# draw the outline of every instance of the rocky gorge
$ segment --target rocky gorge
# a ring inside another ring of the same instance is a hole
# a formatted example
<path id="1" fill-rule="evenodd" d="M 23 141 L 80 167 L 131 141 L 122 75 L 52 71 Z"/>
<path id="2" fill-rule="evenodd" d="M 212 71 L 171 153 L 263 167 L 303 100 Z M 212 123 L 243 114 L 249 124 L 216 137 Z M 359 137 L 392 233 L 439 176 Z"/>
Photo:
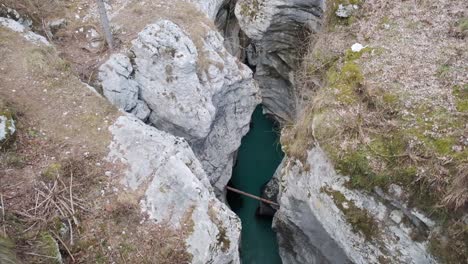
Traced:
<path id="1" fill-rule="evenodd" d="M 404 27 L 398 25 L 407 22 L 398 11 L 401 5 L 385 4 L 391 18 L 377 12 L 384 5 L 373 1 L 277 0 L 206 0 L 141 2 L 128 0 L 107 1 L 107 11 L 119 44 L 118 48 L 98 56 L 94 71 L 80 80 L 59 57 L 71 58 L 72 68 L 79 64 L 72 54 L 74 47 L 54 46 L 60 34 L 43 37 L 33 32 L 26 13 L 13 17 L 0 18 L 1 57 L 8 62 L 21 62 L 3 73 L 0 106 L 0 145 L 2 149 L 31 138 L 33 128 L 54 150 L 20 168 L 6 162 L 11 150 L 2 155 L 2 197 L 8 197 L 5 208 L 20 212 L 12 190 L 14 183 L 3 184 L 26 171 L 40 178 L 33 181 L 54 185 L 44 178 L 51 169 L 62 175 L 61 156 L 96 157 L 88 166 L 102 168 L 95 174 L 106 177 L 85 198 L 95 200 L 92 217 L 73 222 L 77 214 L 59 216 L 69 231 L 54 230 L 51 223 L 42 225 L 38 233 L 50 233 L 57 252 L 53 256 L 60 263 L 81 256 L 84 262 L 103 257 L 105 262 L 137 263 L 142 251 L 154 251 L 157 238 L 175 243 L 146 255 L 146 263 L 240 263 L 241 221 L 226 202 L 226 186 L 231 178 L 241 140 L 249 132 L 253 111 L 261 103 L 263 114 L 280 124 L 281 143 L 285 156 L 262 196 L 277 203 L 279 207 L 261 206 L 274 211 L 273 228 L 277 236 L 279 254 L 283 263 L 459 263 L 466 257 L 466 169 L 466 76 L 460 71 L 468 53 L 461 45 L 466 31 L 458 25 L 467 16 L 466 11 L 457 11 L 454 3 L 420 7 L 418 19 L 423 20 L 437 10 L 456 14 L 452 19 L 437 17 L 441 22 L 454 27 L 451 37 L 453 52 L 442 53 L 451 64 L 441 70 L 428 66 L 434 73 L 429 79 L 426 72 L 411 72 L 418 80 L 400 74 L 406 84 L 384 86 L 395 81 L 394 68 L 384 68 L 383 58 L 397 65 L 401 64 L 390 45 L 400 43 L 390 34 L 414 34 L 416 40 L 420 24 Z M 68 14 L 68 25 L 85 24 L 98 18 L 95 3 L 82 0 L 87 15 Z M 445 109 L 441 115 L 418 117 L 427 110 L 405 107 L 426 100 L 425 109 Z M 430 197 L 431 204 L 417 204 L 422 193 L 443 189 L 443 197 Z M 73 229 L 79 229 L 87 247 L 73 245 Z M 445 47 L 445 42 L 438 41 L 435 30 L 425 33 L 434 36 L 433 48 Z M 5 234 L 21 228 L 3 220 Z M 444 184 L 438 185 L 429 173 L 446 176 Z M 18 92 L 43 99 L 24 102 Z M 427 139 L 428 121 L 438 135 Z M 349 48 L 357 41 L 368 44 L 357 51 Z M 448 94 L 437 87 L 448 84 L 456 90 Z M 100 231 L 92 221 L 111 223 Z M 431 98 L 444 95 L 449 99 L 449 104 Z M 164 237 L 163 228 L 181 234 Z M 28 109 L 20 114 L 11 114 L 14 107 Z M 86 254 L 82 252 L 95 247 L 104 249 Z M 7 1 L 1 8 L 19 8 Z M 110 221 L 98 212 L 116 216 Z M 414 62 L 426 66 L 420 55 Z M 39 247 L 38 255 L 51 255 Z M 102 230 L 119 230 L 118 234 L 106 233 Z M 98 237 L 99 247 L 88 237 Z M 432 157 L 441 162 L 428 165 Z M 442 216 L 437 211 L 446 202 Z M 19 47 L 28 51 L 24 59 Z M 385 130 L 391 138 L 380 138 Z M 376 125 L 379 118 L 388 123 Z M 409 140 L 396 143 L 396 137 Z M 146 245 L 131 245 L 140 240 Z M 415 82 L 412 90 L 403 90 Z M 383 91 L 370 88 L 381 85 Z"/>

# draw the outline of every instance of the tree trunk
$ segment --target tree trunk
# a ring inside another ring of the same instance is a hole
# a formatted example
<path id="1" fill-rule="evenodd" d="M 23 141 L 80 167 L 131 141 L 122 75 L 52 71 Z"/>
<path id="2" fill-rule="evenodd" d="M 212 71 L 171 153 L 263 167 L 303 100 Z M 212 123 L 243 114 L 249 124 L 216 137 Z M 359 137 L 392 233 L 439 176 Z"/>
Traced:
<path id="1" fill-rule="evenodd" d="M 106 40 L 106 41 L 108 45 L 111 50 L 114 48 L 113 45 L 113 39 L 112 34 L 110 28 L 109 21 L 103 0 L 96 0 L 97 2 L 99 12 L 102 26 Z"/>

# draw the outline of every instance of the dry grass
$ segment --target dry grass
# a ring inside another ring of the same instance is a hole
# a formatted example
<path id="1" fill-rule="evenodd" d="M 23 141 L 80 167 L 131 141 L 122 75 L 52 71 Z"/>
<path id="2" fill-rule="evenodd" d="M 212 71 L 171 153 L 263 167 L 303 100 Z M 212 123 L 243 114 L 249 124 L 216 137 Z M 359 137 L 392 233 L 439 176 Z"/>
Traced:
<path id="1" fill-rule="evenodd" d="M 46 37 L 50 42 L 54 43 L 60 52 L 61 57 L 71 63 L 70 66 L 74 73 L 80 77 L 80 79 L 89 84 L 92 84 L 96 77 L 96 70 L 99 66 L 109 55 L 107 48 L 104 46 L 96 49 L 90 47 L 89 29 L 93 29 L 100 33 L 101 29 L 97 15 L 90 14 L 90 6 L 96 1 L 90 0 L 62 1 L 63 0 L 0 0 L 0 4 L 17 10 L 21 16 L 29 18 L 33 21 L 32 30 Z M 62 18 L 66 20 L 66 25 L 59 29 L 53 36 L 47 25 L 50 21 Z"/>

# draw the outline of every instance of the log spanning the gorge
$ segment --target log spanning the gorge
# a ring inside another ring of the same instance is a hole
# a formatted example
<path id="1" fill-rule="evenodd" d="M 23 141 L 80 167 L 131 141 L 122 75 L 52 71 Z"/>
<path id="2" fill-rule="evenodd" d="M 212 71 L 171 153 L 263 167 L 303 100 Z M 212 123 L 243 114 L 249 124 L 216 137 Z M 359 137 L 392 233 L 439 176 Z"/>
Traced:
<path id="1" fill-rule="evenodd" d="M 255 199 L 268 204 L 276 206 L 278 206 L 280 205 L 272 201 L 256 196 L 239 190 L 228 186 L 227 185 L 226 189 L 239 194 Z"/>

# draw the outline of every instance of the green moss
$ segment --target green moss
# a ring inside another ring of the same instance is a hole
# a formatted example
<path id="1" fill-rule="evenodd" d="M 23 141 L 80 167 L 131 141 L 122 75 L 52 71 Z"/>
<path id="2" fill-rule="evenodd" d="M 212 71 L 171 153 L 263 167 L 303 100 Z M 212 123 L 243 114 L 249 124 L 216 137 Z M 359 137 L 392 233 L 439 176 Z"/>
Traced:
<path id="1" fill-rule="evenodd" d="M 320 191 L 326 193 L 332 197 L 336 205 L 344 214 L 346 219 L 351 225 L 354 232 L 361 232 L 368 241 L 378 235 L 378 226 L 374 219 L 371 217 L 367 211 L 356 206 L 352 200 L 347 200 L 345 196 L 341 192 L 327 188 L 322 187 Z"/>
<path id="2" fill-rule="evenodd" d="M 451 67 L 450 65 L 444 64 L 438 67 L 437 71 L 436 75 L 440 78 L 446 77 L 450 72 L 452 68 Z"/>
<path id="3" fill-rule="evenodd" d="M 333 88 L 338 90 L 337 99 L 340 102 L 349 104 L 350 103 L 356 102 L 358 89 L 361 85 L 364 79 L 363 75 L 359 66 L 359 65 L 353 62 L 347 62 L 338 70 L 336 66 L 332 67 L 328 70 L 327 75 L 328 87 Z"/>
<path id="4" fill-rule="evenodd" d="M 455 143 L 456 141 L 455 139 L 450 137 L 445 137 L 447 138 L 442 138 L 436 139 L 432 141 L 433 145 L 438 153 L 442 155 L 446 155 L 452 152 L 452 147 Z"/>
<path id="5" fill-rule="evenodd" d="M 399 98 L 396 94 L 388 93 L 384 93 L 382 97 L 384 103 L 388 104 L 389 105 L 395 105 L 399 102 Z"/>
<path id="6" fill-rule="evenodd" d="M 346 175 L 350 177 L 350 183 L 351 187 L 364 189 L 370 191 L 377 183 L 377 175 L 373 171 L 370 166 L 365 151 L 359 150 L 361 151 L 350 152 L 346 152 L 342 158 L 337 161 L 336 168 L 339 173 Z"/>
<path id="7" fill-rule="evenodd" d="M 41 174 L 41 176 L 45 178 L 47 180 L 52 181 L 56 179 L 62 172 L 62 165 L 59 163 L 51 163 Z"/>
<path id="8" fill-rule="evenodd" d="M 372 52 L 373 49 L 369 47 L 366 47 L 364 48 L 358 52 L 355 52 L 350 49 L 349 49 L 345 51 L 345 61 L 353 61 L 362 57 L 363 54 L 366 53 Z"/>
<path id="9" fill-rule="evenodd" d="M 52 236 L 50 233 L 45 232 L 40 234 L 39 239 L 39 245 L 41 254 L 50 257 L 49 260 L 51 264 L 58 264 L 62 263 L 62 259 L 59 247 L 57 242 Z"/>
<path id="10" fill-rule="evenodd" d="M 454 95 L 456 102 L 456 107 L 459 112 L 468 112 L 468 84 L 466 84 L 462 86 L 454 86 L 452 94 Z"/>
<path id="11" fill-rule="evenodd" d="M 361 70 L 358 64 L 350 62 L 348 62 L 343 65 L 341 72 L 342 70 L 342 78 L 340 79 L 343 83 L 354 87 L 358 86 L 362 82 L 364 78 L 361 72 Z"/>
<path id="12" fill-rule="evenodd" d="M 407 147 L 407 143 L 405 139 L 403 134 L 399 131 L 387 131 L 386 135 L 372 135 L 373 141 L 369 145 L 370 150 L 376 155 L 390 162 L 395 162 L 395 159 L 403 155 Z"/>
<path id="13" fill-rule="evenodd" d="M 457 23 L 458 27 L 458 29 L 462 32 L 468 31 L 468 19 L 467 17 L 463 17 L 465 18 L 461 18 Z"/>

